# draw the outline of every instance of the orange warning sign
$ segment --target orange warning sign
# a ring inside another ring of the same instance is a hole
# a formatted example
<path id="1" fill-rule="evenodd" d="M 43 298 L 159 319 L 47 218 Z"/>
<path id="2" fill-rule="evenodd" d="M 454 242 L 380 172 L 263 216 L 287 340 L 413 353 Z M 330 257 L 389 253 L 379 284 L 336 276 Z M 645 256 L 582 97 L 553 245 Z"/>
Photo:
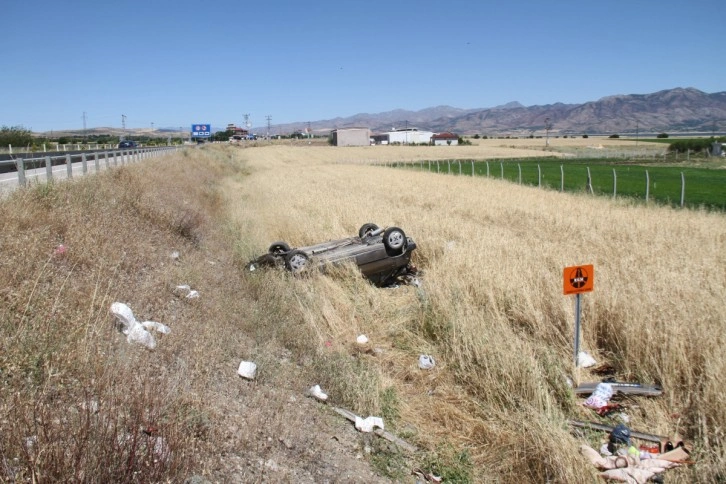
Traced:
<path id="1" fill-rule="evenodd" d="M 593 265 L 584 265 L 582 266 L 576 266 L 566 267 L 563 272 L 563 291 L 565 295 L 574 294 L 593 291 L 594 279 L 594 272 Z"/>

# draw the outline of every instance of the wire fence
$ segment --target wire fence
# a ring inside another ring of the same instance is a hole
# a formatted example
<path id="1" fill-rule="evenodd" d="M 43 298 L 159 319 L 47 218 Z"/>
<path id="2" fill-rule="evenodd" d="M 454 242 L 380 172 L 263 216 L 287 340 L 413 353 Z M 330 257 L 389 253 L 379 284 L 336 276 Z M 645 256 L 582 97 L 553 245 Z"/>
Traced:
<path id="1" fill-rule="evenodd" d="M 437 160 L 385 163 L 386 166 L 419 170 L 459 176 L 480 176 L 500 179 L 519 184 L 567 192 L 578 192 L 615 198 L 627 198 L 647 203 L 651 202 L 678 207 L 702 208 L 726 211 L 726 170 L 706 168 L 637 164 L 632 161 L 618 163 L 611 159 L 578 160 L 549 159 L 544 161 L 526 160 L 495 160 L 487 161 L 465 160 Z"/>

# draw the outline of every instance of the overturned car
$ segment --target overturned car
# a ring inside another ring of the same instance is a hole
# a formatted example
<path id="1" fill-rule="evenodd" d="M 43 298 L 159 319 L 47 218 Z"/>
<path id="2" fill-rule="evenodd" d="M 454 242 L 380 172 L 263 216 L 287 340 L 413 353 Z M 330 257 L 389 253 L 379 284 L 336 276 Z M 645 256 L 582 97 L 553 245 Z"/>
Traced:
<path id="1" fill-rule="evenodd" d="M 360 227 L 358 236 L 330 241 L 311 246 L 292 248 L 285 242 L 279 241 L 270 245 L 268 252 L 248 264 L 248 269 L 252 271 L 264 266 L 276 266 L 283 267 L 294 273 L 299 273 L 310 267 L 324 268 L 330 264 L 337 264 L 354 261 L 363 275 L 377 286 L 387 286 L 411 277 L 416 273 L 416 269 L 410 262 L 412 252 L 416 247 L 414 240 L 406 236 L 403 230 L 397 227 L 382 228 L 372 223 L 367 223 Z"/>

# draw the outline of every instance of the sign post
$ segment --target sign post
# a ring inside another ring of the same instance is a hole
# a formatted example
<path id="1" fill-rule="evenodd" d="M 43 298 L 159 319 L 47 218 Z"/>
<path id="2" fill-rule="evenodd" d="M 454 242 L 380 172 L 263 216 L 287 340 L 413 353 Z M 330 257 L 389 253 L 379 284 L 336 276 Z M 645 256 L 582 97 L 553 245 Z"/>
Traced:
<path id="1" fill-rule="evenodd" d="M 581 294 L 584 292 L 589 292 L 593 291 L 594 283 L 594 272 L 593 265 L 585 265 L 581 266 L 574 266 L 566 267 L 563 272 L 563 293 L 566 295 L 576 294 L 574 345 L 574 358 L 575 368 L 578 364 L 580 329 L 581 301 Z"/>

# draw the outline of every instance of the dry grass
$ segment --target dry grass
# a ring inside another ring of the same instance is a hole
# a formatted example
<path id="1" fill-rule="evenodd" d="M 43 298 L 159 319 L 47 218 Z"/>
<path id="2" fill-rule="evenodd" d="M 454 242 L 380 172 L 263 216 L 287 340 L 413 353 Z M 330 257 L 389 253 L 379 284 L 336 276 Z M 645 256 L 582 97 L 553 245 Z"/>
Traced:
<path id="1" fill-rule="evenodd" d="M 726 420 L 721 389 L 726 374 L 721 350 L 726 312 L 720 296 L 726 288 L 724 261 L 726 222 L 722 215 L 646 207 L 525 188 L 494 180 L 412 173 L 346 163 L 349 149 L 308 150 L 278 147 L 243 153 L 252 175 L 242 183 L 231 184 L 228 191 L 239 202 L 230 209 L 243 228 L 249 257 L 264 250 L 269 241 L 284 239 L 292 245 L 304 245 L 357 232 L 357 226 L 369 221 L 403 227 L 419 244 L 414 261 L 425 271 L 423 291 L 408 287 L 389 292 L 320 277 L 291 287 L 319 342 L 330 340 L 342 347 L 362 331 L 386 352 L 373 363 L 380 369 L 381 388 L 392 385 L 401 397 L 401 420 L 415 425 L 423 442 L 451 439 L 471 450 L 482 480 L 515 481 L 525 473 L 531 481 L 577 482 L 588 471 L 577 455 L 577 441 L 567 436 L 566 417 L 593 418 L 579 407 L 566 386 L 566 376 L 593 380 L 586 372 L 572 376 L 573 300 L 562 295 L 561 269 L 569 265 L 593 263 L 596 269 L 596 291 L 584 297 L 583 347 L 615 367 L 620 378 L 659 383 L 667 389 L 665 397 L 632 410 L 632 427 L 664 434 L 685 433 L 696 443 L 698 465 L 680 474 L 683 481 L 711 481 L 724 466 L 722 426 Z M 440 363 L 432 374 L 417 371 L 416 360 L 419 353 L 433 353 Z M 373 148 L 367 160 L 398 156 Z M 402 159 L 422 148 L 408 148 Z"/>
<path id="2" fill-rule="evenodd" d="M 456 475 L 479 482 L 585 482 L 595 475 L 576 453 L 580 440 L 569 433 L 566 418 L 594 419 L 570 392 L 565 379 L 592 380 L 586 371 L 572 374 L 573 300 L 561 294 L 562 267 L 593 262 L 596 273 L 595 292 L 584 296 L 582 347 L 616 368 L 619 377 L 663 384 L 664 397 L 631 402 L 632 428 L 669 435 L 679 432 L 694 442 L 697 465 L 668 473 L 675 482 L 711 482 L 723 479 L 726 366 L 723 359 L 726 223 L 723 215 L 626 204 L 511 185 L 500 181 L 401 171 L 366 165 L 373 161 L 451 158 L 450 150 L 418 147 L 344 148 L 278 145 L 251 148 L 209 147 L 67 183 L 20 191 L 0 203 L 0 328 L 0 480 L 93 481 L 181 481 L 195 472 L 215 481 L 384 481 L 370 475 L 356 456 L 364 445 L 349 428 L 300 394 L 318 382 L 334 403 L 364 415 L 383 415 L 389 428 L 422 448 L 424 453 L 396 462 L 389 450 L 375 447 L 373 462 L 389 476 L 402 480 L 407 466 L 426 465 L 453 479 Z M 365 222 L 400 226 L 419 244 L 413 259 L 422 271 L 422 288 L 375 289 L 353 268 L 300 278 L 275 270 L 245 273 L 242 266 L 277 239 L 301 246 L 353 234 Z M 114 328 L 107 308 L 115 301 L 127 302 L 140 320 L 157 320 L 173 328 L 153 352 L 130 346 Z M 256 383 L 241 382 L 234 373 L 241 358 L 258 362 L 260 375 Z M 471 158 L 521 156 L 519 152 L 473 146 Z M 184 300 L 173 287 L 187 283 L 202 293 L 198 300 Z M 419 371 L 416 359 L 425 352 L 438 360 L 434 371 Z M 354 340 L 362 332 L 372 340 L 367 348 L 355 347 Z M 52 255 L 60 242 L 69 248 L 64 256 Z M 177 263 L 169 257 L 175 249 L 182 254 Z M 153 451 L 161 436 L 166 447 Z"/>

